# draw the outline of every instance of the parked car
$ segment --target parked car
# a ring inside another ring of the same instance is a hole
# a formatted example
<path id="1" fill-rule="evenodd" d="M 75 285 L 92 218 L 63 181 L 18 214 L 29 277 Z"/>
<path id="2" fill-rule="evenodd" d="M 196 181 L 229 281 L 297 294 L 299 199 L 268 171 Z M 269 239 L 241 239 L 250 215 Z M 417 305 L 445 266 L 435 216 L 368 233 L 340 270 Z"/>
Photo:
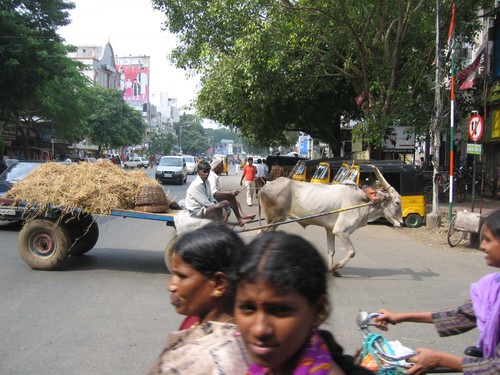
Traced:
<path id="1" fill-rule="evenodd" d="M 6 159 L 5 158 L 5 162 L 7 166 L 7 167 L 11 166 L 11 165 L 16 163 L 20 160 L 12 158 L 9 159 L 10 158 Z"/>
<path id="2" fill-rule="evenodd" d="M 192 175 L 196 174 L 197 168 L 197 162 L 195 158 L 195 157 L 188 155 L 184 155 L 183 157 L 186 163 L 187 171 L 188 174 L 192 174 Z"/>
<path id="3" fill-rule="evenodd" d="M 155 176 L 156 180 L 163 184 L 169 182 L 176 182 L 181 185 L 187 181 L 187 171 L 186 162 L 182 156 L 162 156 L 159 161 L 155 172 Z"/>
<path id="4" fill-rule="evenodd" d="M 143 157 L 133 157 L 129 159 L 130 160 L 124 162 L 123 165 L 125 169 L 132 168 L 148 168 L 149 164 L 149 160 L 147 158 Z"/>
<path id="5" fill-rule="evenodd" d="M 18 161 L 7 168 L 0 176 L 0 221 L 23 221 L 23 216 L 26 210 L 24 205 L 19 202 L 15 202 L 13 199 L 5 197 L 7 192 L 11 189 L 14 184 L 22 180 L 30 173 L 42 165 L 43 161 Z"/>

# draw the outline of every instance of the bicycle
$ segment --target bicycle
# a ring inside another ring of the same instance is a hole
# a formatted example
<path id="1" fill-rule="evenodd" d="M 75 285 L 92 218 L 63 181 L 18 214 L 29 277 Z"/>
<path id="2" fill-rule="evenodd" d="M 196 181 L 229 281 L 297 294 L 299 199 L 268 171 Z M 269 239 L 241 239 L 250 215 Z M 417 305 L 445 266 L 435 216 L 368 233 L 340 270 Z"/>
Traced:
<path id="1" fill-rule="evenodd" d="M 450 181 L 449 176 L 443 173 L 436 174 L 436 180 L 438 184 L 438 195 L 439 201 L 443 202 L 447 202 L 449 198 Z M 463 179 L 459 173 L 454 180 L 453 199 L 460 203 L 464 202 L 467 196 L 468 187 L 464 179 Z M 431 204 L 433 195 L 433 182 L 428 182 L 424 187 L 424 197 L 427 204 Z"/>
<path id="2" fill-rule="evenodd" d="M 470 240 L 471 233 L 481 233 L 482 229 L 483 217 L 479 214 L 463 211 L 458 211 L 450 223 L 448 230 L 447 237 L 447 241 L 450 247 L 455 247 L 462 241 L 468 237 Z"/>
<path id="3" fill-rule="evenodd" d="M 360 310 L 356 318 L 357 325 L 363 336 L 363 347 L 361 352 L 357 359 L 360 365 L 366 367 L 380 375 L 404 375 L 409 368 L 414 365 L 406 360 L 418 354 L 412 349 L 404 346 L 398 341 L 387 341 L 382 335 L 373 333 L 368 327 L 373 326 L 377 327 L 377 324 L 370 322 L 376 317 L 381 315 L 378 313 L 371 313 Z M 448 368 L 438 367 L 429 372 L 436 373 L 459 373 L 456 371 Z M 466 349 L 465 354 L 476 356 L 482 356 L 482 354 L 476 347 L 470 347 Z"/>

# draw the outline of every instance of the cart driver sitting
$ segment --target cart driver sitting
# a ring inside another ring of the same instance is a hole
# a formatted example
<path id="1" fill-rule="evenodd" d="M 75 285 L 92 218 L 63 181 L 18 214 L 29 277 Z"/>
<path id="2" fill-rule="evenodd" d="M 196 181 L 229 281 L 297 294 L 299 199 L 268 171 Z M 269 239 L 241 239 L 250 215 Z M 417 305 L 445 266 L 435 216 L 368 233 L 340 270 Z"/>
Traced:
<path id="1" fill-rule="evenodd" d="M 203 160 L 198 163 L 197 168 L 197 175 L 194 181 L 190 185 L 186 193 L 185 206 L 191 217 L 211 219 L 221 221 L 226 221 L 230 213 L 229 202 L 225 200 L 218 202 L 214 199 L 208 178 L 211 168 L 210 164 Z"/>

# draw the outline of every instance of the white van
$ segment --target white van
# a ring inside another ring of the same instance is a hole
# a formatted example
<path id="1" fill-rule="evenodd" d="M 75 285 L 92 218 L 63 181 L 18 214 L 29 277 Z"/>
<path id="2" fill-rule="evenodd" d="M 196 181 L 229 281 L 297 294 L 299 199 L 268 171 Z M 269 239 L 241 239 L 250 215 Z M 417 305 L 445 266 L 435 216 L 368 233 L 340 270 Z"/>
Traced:
<path id="1" fill-rule="evenodd" d="M 197 165 L 196 158 L 190 155 L 183 155 L 183 157 L 186 163 L 187 173 L 192 175 L 196 174 L 197 170 Z"/>
<path id="2" fill-rule="evenodd" d="M 186 163 L 182 156 L 162 156 L 160 159 L 155 172 L 155 179 L 161 183 L 174 182 L 178 183 L 180 185 L 184 184 L 187 180 L 187 172 Z"/>

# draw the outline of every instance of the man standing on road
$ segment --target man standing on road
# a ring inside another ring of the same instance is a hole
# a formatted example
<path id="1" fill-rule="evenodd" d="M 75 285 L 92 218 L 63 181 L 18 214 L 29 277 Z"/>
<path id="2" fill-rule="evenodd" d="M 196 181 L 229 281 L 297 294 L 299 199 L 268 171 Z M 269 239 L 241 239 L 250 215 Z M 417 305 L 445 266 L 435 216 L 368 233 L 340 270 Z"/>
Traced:
<path id="1" fill-rule="evenodd" d="M 219 176 L 223 171 L 223 159 L 214 159 L 211 164 L 212 169 L 208 177 L 214 198 L 219 201 L 227 200 L 229 203 L 231 208 L 234 212 L 240 226 L 243 226 L 255 218 L 255 215 L 247 215 L 243 212 L 239 203 L 236 199 L 236 197 L 240 192 L 237 190 L 229 190 L 221 191 L 220 188 L 219 181 L 220 177 Z"/>
<path id="2" fill-rule="evenodd" d="M 190 185 L 186 192 L 185 205 L 191 217 L 204 218 L 226 221 L 228 216 L 227 208 L 229 207 L 229 202 L 226 200 L 218 202 L 214 199 L 208 178 L 211 168 L 209 163 L 205 161 L 201 161 L 197 167 L 197 176 Z"/>
<path id="3" fill-rule="evenodd" d="M 267 164 L 263 163 L 262 159 L 257 159 L 256 164 L 257 171 L 255 183 L 256 191 L 256 196 L 258 193 L 260 188 L 266 184 L 268 176 L 268 169 Z"/>
<path id="4" fill-rule="evenodd" d="M 253 195 L 255 187 L 255 181 L 257 170 L 253 163 L 253 158 L 249 156 L 247 163 L 243 169 L 242 176 L 240 182 L 240 186 L 242 186 L 245 180 L 246 197 L 247 205 L 252 207 L 253 199 Z"/>

